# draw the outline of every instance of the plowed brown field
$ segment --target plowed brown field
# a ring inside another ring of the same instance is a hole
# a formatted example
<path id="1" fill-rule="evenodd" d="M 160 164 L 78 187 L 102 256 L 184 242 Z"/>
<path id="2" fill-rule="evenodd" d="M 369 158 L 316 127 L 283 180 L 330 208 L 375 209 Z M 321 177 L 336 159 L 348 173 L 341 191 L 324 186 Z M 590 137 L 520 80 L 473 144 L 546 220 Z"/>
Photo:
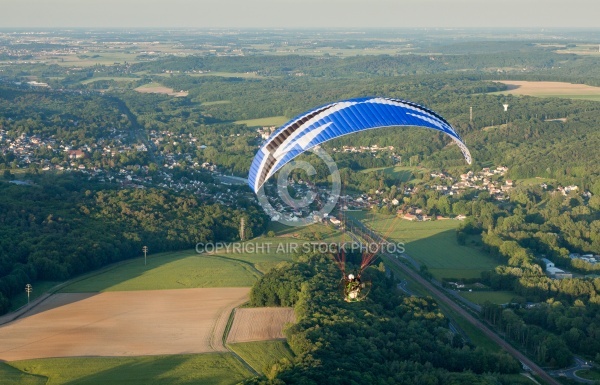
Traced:
<path id="1" fill-rule="evenodd" d="M 227 343 L 234 343 L 269 340 L 285 338 L 283 331 L 285 324 L 295 322 L 295 316 L 293 308 L 280 308 L 268 307 L 266 308 L 248 308 L 236 309 L 234 320 L 227 339 Z"/>
<path id="2" fill-rule="evenodd" d="M 222 337 L 230 311 L 248 299 L 249 288 L 210 288 L 91 293 L 64 293 L 54 295 L 17 320 L 0 327 L 0 360 L 7 361 L 51 357 L 84 356 L 128 356 L 199 353 L 219 351 L 226 351 L 222 343 Z"/>

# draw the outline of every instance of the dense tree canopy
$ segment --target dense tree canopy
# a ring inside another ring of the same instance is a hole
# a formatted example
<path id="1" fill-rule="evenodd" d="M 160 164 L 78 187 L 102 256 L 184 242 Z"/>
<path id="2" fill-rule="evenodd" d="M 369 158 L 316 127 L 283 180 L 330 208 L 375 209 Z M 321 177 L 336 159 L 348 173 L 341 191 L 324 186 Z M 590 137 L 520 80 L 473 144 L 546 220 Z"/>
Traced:
<path id="1" fill-rule="evenodd" d="M 448 328 L 448 321 L 431 298 L 404 297 L 396 288 L 394 281 L 372 267 L 364 274 L 373 281 L 373 288 L 366 301 L 352 304 L 344 302 L 338 288 L 339 272 L 329 255 L 299 255 L 296 261 L 272 270 L 259 280 L 252 289 L 251 302 L 255 306 L 294 305 L 298 321 L 286 331 L 287 339 L 296 356 L 293 362 L 282 362 L 274 366 L 275 378 L 268 383 L 305 384 L 346 384 L 350 383 L 407 384 L 477 384 L 507 383 L 502 374 L 515 373 L 520 369 L 520 364 L 505 353 L 491 353 L 466 343 L 460 335 L 453 335 Z M 262 382 L 256 379 L 247 383 Z"/>

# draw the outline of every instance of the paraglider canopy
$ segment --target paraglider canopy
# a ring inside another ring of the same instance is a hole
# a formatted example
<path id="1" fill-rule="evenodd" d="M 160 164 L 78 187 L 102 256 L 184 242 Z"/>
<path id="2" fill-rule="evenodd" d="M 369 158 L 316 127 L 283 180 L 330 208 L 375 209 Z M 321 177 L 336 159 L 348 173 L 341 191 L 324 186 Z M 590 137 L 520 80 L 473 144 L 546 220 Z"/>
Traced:
<path id="1" fill-rule="evenodd" d="M 428 128 L 443 132 L 452 138 L 460 148 L 467 162 L 471 165 L 471 156 L 469 151 L 458 134 L 446 120 L 436 113 L 424 107 L 409 101 L 389 98 L 375 97 L 365 97 L 340 101 L 321 106 L 304 113 L 291 120 L 282 126 L 271 135 L 255 156 L 249 172 L 248 183 L 256 194 L 268 178 L 293 159 L 304 152 L 320 144 L 341 136 L 368 129 L 397 126 L 414 126 Z"/>

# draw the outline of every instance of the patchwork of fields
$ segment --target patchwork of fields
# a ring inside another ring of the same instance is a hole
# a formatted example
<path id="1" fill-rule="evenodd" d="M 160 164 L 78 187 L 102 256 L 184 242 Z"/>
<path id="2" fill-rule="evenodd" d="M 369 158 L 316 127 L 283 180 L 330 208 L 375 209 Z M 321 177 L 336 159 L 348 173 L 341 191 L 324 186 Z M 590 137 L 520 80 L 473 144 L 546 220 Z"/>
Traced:
<path id="1" fill-rule="evenodd" d="M 195 250 L 149 255 L 145 266 L 142 258 L 123 262 L 75 280 L 18 319 L 0 327 L 0 360 L 11 362 L 0 364 L 1 384 L 94 384 L 101 383 L 124 384 L 177 383 L 234 384 L 252 375 L 224 346 L 223 338 L 232 309 L 247 301 L 250 287 L 262 274 L 256 266 L 267 269 L 291 257 L 277 252 L 275 246 L 270 252 L 256 248 L 255 252 L 198 254 Z M 252 358 L 259 348 L 238 342 L 236 349 Z M 276 245 L 298 240 L 294 237 L 267 239 Z M 280 338 L 283 322 L 270 328 L 260 316 L 265 326 Z M 284 341 L 277 341 L 277 350 L 292 356 Z M 264 351 L 254 358 L 255 362 L 268 358 L 276 361 L 275 357 Z M 283 318 L 276 316 L 273 320 L 293 320 L 293 310 L 283 309 L 287 316 Z M 249 316 L 240 320 L 255 321 L 255 317 Z M 268 340 L 258 350 L 269 348 Z M 254 247 L 263 240 L 253 240 Z M 35 286 L 50 287 L 50 283 Z"/>
<path id="2" fill-rule="evenodd" d="M 282 262 L 291 260 L 292 256 L 286 247 L 311 240 L 329 242 L 344 241 L 344 234 L 330 227 L 317 225 L 296 230 L 271 226 L 276 236 L 259 238 L 246 242 L 240 251 L 224 249 L 198 255 L 195 250 L 149 255 L 146 266 L 141 258 L 121 263 L 73 281 L 25 316 L 0 328 L 0 359 L 11 362 L 0 366 L 0 372 L 9 384 L 63 384 L 75 382 L 85 384 L 99 382 L 146 384 L 161 378 L 177 383 L 194 367 L 193 379 L 199 383 L 218 384 L 234 384 L 252 374 L 226 350 L 222 340 L 231 310 L 247 300 L 250 286 L 265 272 Z M 404 242 L 408 253 L 426 265 L 436 277 L 474 277 L 497 263 L 473 247 L 459 246 L 454 235 L 458 221 L 410 222 L 383 215 L 355 212 L 354 216 L 391 239 Z M 291 359 L 293 355 L 283 337 L 284 325 L 295 320 L 292 308 L 242 308 L 237 311 L 227 335 L 227 343 L 230 349 L 244 359 L 255 371 L 265 374 L 270 365 L 281 359 Z M 493 302 L 504 301 L 511 293 L 489 293 Z M 133 379 L 143 366 L 149 368 L 141 377 Z M 76 365 L 78 369 L 67 373 L 60 369 Z M 465 297 L 481 295 L 477 293 L 465 293 Z M 468 298 L 480 303 L 482 298 Z M 85 356 L 107 356 L 91 358 Z"/>

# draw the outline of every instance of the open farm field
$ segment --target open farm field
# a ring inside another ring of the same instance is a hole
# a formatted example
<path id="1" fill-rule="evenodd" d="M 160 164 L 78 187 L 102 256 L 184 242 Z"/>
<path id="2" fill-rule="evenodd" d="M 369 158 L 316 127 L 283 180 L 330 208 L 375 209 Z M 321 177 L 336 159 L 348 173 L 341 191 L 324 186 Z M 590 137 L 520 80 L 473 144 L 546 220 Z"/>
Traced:
<path id="1" fill-rule="evenodd" d="M 109 269 L 98 274 L 92 274 L 88 277 L 77 281 L 61 289 L 63 293 L 148 290 L 223 287 L 250 287 L 260 275 L 251 264 L 229 259 L 203 254 L 199 254 L 194 250 L 188 251 L 163 253 L 149 256 L 145 267 L 143 257 L 117 265 L 114 269 Z"/>
<path id="2" fill-rule="evenodd" d="M 171 96 L 180 97 L 187 96 L 189 92 L 185 91 L 176 91 L 171 88 L 166 87 L 158 83 L 149 83 L 139 87 L 134 90 L 141 93 L 155 93 L 166 94 Z"/>
<path id="3" fill-rule="evenodd" d="M 236 309 L 234 319 L 227 338 L 227 343 L 235 343 L 281 339 L 285 338 L 283 331 L 285 324 L 295 322 L 294 308 L 282 308 L 268 307 L 266 308 L 244 308 Z"/>
<path id="4" fill-rule="evenodd" d="M 201 101 L 202 106 L 220 105 L 223 104 L 229 104 L 232 102 L 229 100 L 216 100 L 218 101 L 202 102 Z"/>
<path id="5" fill-rule="evenodd" d="M 460 221 L 452 220 L 442 220 L 423 222 L 410 222 L 394 216 L 368 213 L 364 212 L 353 212 L 348 215 L 360 220 L 364 223 L 387 238 L 396 242 L 403 242 L 407 254 L 426 265 L 431 273 L 437 278 L 474 278 L 479 277 L 482 271 L 493 269 L 498 263 L 488 255 L 473 247 L 459 245 L 456 238 L 456 230 Z"/>
<path id="6" fill-rule="evenodd" d="M 289 118 L 282 116 L 272 116 L 274 117 L 269 117 L 253 119 L 241 120 L 236 121 L 233 123 L 240 124 L 244 124 L 250 127 L 274 126 L 279 126 L 287 122 Z"/>
<path id="7" fill-rule="evenodd" d="M 252 375 L 234 356 L 228 353 L 213 353 L 209 354 L 129 357 L 90 357 L 56 358 L 18 361 L 7 364 L 0 364 L 0 376 L 3 385 L 70 385 L 74 384 L 83 385 L 109 384 L 114 385 L 157 385 L 166 383 L 176 385 L 204 384 L 209 385 L 233 385 Z"/>
<path id="8" fill-rule="evenodd" d="M 249 288 L 208 288 L 204 289 L 117 292 L 99 293 L 63 293 L 54 295 L 33 309 L 30 313 L 0 328 L 0 360 L 9 361 L 40 358 L 84 356 L 129 356 L 198 353 L 225 351 L 221 340 L 230 310 L 248 300 Z"/>
<path id="9" fill-rule="evenodd" d="M 262 341 L 239 343 L 229 345 L 230 348 L 241 357 L 255 370 L 268 376 L 268 371 L 267 371 L 272 364 L 283 359 L 292 360 L 294 355 L 286 341 L 278 340 L 272 341 Z"/>
<path id="10" fill-rule="evenodd" d="M 472 291 L 474 292 L 461 291 L 460 295 L 470 301 L 481 305 L 487 301 L 496 304 L 501 304 L 510 303 L 513 298 L 517 296 L 515 293 L 508 291 Z"/>
<path id="11" fill-rule="evenodd" d="M 294 254 L 314 248 L 318 248 L 317 244 L 322 243 L 326 243 L 351 242 L 351 238 L 333 227 L 321 224 L 315 224 L 303 227 L 291 227 L 280 224 L 277 222 L 270 222 L 267 230 L 275 232 L 276 237 L 261 237 L 250 240 L 243 243 L 238 250 L 231 248 L 222 248 L 207 255 L 212 255 L 250 264 L 261 273 L 266 273 L 269 269 L 278 265 L 279 263 L 292 260 Z"/>
<path id="12" fill-rule="evenodd" d="M 264 77 L 254 72 L 231 72 L 213 71 L 208 72 L 191 74 L 189 75 L 197 77 L 206 76 L 216 76 L 229 78 L 233 77 L 242 78 L 250 78 L 254 79 L 259 78 L 264 78 Z"/>
<path id="13" fill-rule="evenodd" d="M 139 78 L 129 77 L 94 77 L 81 81 L 81 84 L 86 84 L 93 83 L 93 82 L 106 80 L 110 81 L 110 80 L 118 82 L 130 82 L 134 81 L 139 80 Z"/>
<path id="14" fill-rule="evenodd" d="M 600 87 L 595 87 L 583 84 L 576 84 L 561 82 L 537 81 L 499 81 L 509 86 L 508 90 L 497 93 L 502 94 L 523 95 L 541 97 L 557 97 L 571 99 L 578 99 L 595 100 L 600 101 Z"/>

